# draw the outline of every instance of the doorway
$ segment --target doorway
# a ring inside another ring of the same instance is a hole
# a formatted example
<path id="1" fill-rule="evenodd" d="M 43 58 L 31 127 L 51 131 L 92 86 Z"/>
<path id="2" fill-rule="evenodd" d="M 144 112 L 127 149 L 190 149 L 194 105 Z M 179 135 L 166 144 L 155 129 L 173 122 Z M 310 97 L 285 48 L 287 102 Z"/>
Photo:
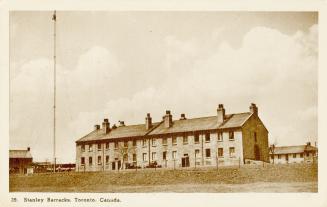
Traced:
<path id="1" fill-rule="evenodd" d="M 189 167 L 190 165 L 189 158 L 188 154 L 184 154 L 184 156 L 182 158 L 182 167 Z"/>

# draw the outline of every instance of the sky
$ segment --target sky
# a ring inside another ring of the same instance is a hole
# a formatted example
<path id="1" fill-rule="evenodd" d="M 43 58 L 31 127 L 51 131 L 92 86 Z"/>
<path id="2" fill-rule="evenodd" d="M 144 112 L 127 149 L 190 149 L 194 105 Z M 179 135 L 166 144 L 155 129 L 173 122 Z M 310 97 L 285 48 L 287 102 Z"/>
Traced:
<path id="1" fill-rule="evenodd" d="M 178 119 L 181 113 L 185 113 L 187 118 L 216 115 L 216 109 L 219 103 L 224 104 L 227 113 L 247 112 L 251 102 L 256 103 L 259 109 L 259 116 L 269 131 L 269 141 L 278 145 L 295 145 L 304 144 L 308 141 L 317 142 L 317 110 L 318 30 L 318 14 L 314 12 L 235 12 L 129 11 L 116 12 L 84 11 L 57 11 L 57 135 L 56 152 L 58 162 L 75 162 L 75 141 L 91 131 L 95 124 L 99 124 L 107 117 L 112 125 L 123 119 L 126 125 L 144 123 L 146 113 L 150 113 L 154 121 L 160 121 L 166 110 L 171 110 L 174 119 Z M 30 147 L 35 161 L 51 161 L 53 152 L 53 33 L 52 12 L 44 11 L 11 11 L 10 16 L 10 149 L 23 149 Z"/>

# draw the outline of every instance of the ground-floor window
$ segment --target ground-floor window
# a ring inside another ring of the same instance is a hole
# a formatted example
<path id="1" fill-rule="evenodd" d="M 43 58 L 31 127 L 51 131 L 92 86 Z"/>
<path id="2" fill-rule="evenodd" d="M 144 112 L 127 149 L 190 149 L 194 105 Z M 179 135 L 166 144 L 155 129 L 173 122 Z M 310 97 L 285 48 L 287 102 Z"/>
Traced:
<path id="1" fill-rule="evenodd" d="M 281 155 L 278 155 L 278 159 L 281 159 Z"/>
<path id="2" fill-rule="evenodd" d="M 223 148 L 218 148 L 218 157 L 223 157 Z"/>
<path id="3" fill-rule="evenodd" d="M 92 157 L 89 157 L 89 165 L 92 165 Z"/>
<path id="4" fill-rule="evenodd" d="M 106 163 L 108 166 L 109 162 L 109 156 L 107 154 L 106 159 Z"/>
<path id="5" fill-rule="evenodd" d="M 175 159 L 177 158 L 177 151 L 173 151 L 172 154 L 172 158 Z"/>
<path id="6" fill-rule="evenodd" d="M 137 160 L 137 155 L 135 154 L 133 154 L 133 162 L 136 162 Z"/>
<path id="7" fill-rule="evenodd" d="M 101 165 L 101 156 L 98 156 L 98 164 Z"/>
<path id="8" fill-rule="evenodd" d="M 84 165 L 85 163 L 85 158 L 83 157 L 81 157 L 81 165 Z"/>
<path id="9" fill-rule="evenodd" d="M 229 149 L 229 153 L 230 157 L 235 157 L 235 147 L 230 147 Z"/>
<path id="10" fill-rule="evenodd" d="M 195 157 L 199 157 L 200 153 L 200 150 L 199 149 L 195 149 Z"/>
<path id="11" fill-rule="evenodd" d="M 206 158 L 210 158 L 211 156 L 211 150 L 209 149 L 207 149 L 205 150 L 206 154 Z"/>
<path id="12" fill-rule="evenodd" d="M 296 154 L 294 152 L 293 157 L 294 158 L 296 158 Z"/>
<path id="13" fill-rule="evenodd" d="M 167 152 L 165 150 L 163 153 L 163 160 L 167 160 Z"/>
<path id="14" fill-rule="evenodd" d="M 143 153 L 143 161 L 147 161 L 147 153 Z"/>
<path id="15" fill-rule="evenodd" d="M 156 152 L 152 152 L 152 161 L 155 161 L 157 159 Z"/>

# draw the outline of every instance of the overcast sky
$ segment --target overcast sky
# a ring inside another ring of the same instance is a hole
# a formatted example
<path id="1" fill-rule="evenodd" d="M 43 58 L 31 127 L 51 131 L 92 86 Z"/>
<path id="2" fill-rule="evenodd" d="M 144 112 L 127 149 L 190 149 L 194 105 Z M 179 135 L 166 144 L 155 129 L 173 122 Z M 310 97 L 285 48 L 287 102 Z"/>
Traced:
<path id="1" fill-rule="evenodd" d="M 58 11 L 57 16 L 57 156 L 59 162 L 75 162 L 75 141 L 92 130 L 94 124 L 101 124 L 103 118 L 109 118 L 111 125 L 123 119 L 126 124 L 144 123 L 146 113 L 150 112 L 154 121 L 160 121 L 166 109 L 172 110 L 173 118 L 178 119 L 181 113 L 185 113 L 188 118 L 215 115 L 218 103 L 224 104 L 227 113 L 248 112 L 251 101 L 259 106 L 259 115 L 268 129 L 270 142 L 279 145 L 293 145 L 317 141 L 317 99 L 318 17 L 317 13 L 303 12 L 267 13 L 249 12 L 65 12 Z M 53 23 L 51 19 L 52 12 L 20 12 L 10 13 L 10 69 L 11 77 L 10 118 L 10 149 L 23 149 L 30 145 L 35 161 L 52 160 L 53 120 Z"/>

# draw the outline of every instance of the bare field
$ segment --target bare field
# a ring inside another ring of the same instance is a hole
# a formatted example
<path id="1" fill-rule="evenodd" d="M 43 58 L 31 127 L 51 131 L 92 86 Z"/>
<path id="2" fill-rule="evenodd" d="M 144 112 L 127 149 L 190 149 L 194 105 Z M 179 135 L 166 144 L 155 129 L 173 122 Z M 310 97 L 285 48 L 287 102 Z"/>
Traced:
<path id="1" fill-rule="evenodd" d="M 271 165 L 263 166 L 243 166 L 240 168 L 228 167 L 217 169 L 212 168 L 202 169 L 164 170 L 165 169 L 129 171 L 113 172 L 82 172 L 78 173 L 74 172 L 67 173 L 45 174 L 37 174 L 26 176 L 10 175 L 10 191 L 13 192 L 191 192 L 219 192 L 223 193 L 232 192 L 318 192 L 317 164 L 305 164 Z"/>

